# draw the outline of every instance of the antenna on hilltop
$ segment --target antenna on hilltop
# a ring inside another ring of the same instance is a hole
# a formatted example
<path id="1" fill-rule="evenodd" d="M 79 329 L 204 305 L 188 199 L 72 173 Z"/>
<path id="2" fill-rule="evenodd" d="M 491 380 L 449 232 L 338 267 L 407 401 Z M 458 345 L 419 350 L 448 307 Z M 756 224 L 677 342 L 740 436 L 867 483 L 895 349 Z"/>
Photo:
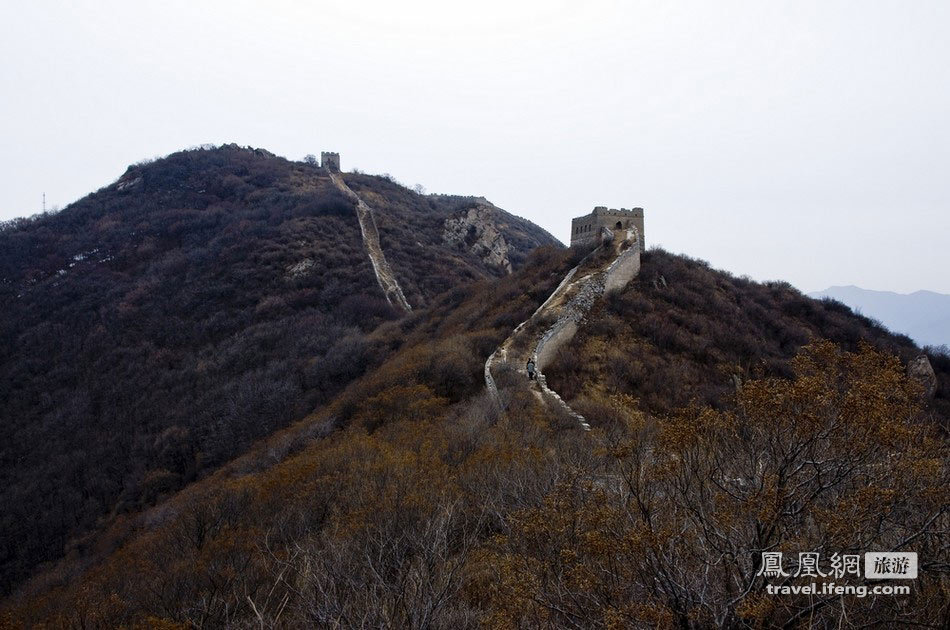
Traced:
<path id="1" fill-rule="evenodd" d="M 43 211 L 45 214 L 46 210 L 46 196 L 44 191 L 43 196 Z"/>

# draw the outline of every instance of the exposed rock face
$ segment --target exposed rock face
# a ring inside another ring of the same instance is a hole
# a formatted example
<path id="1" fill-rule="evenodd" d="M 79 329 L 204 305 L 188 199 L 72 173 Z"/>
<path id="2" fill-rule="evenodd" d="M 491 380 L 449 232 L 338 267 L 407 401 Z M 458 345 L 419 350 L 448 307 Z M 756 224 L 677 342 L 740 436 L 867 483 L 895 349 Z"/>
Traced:
<path id="1" fill-rule="evenodd" d="M 120 191 L 126 191 L 133 188 L 142 182 L 142 176 L 137 176 L 139 177 L 129 178 L 127 177 L 120 180 L 116 185 L 116 189 Z"/>
<path id="2" fill-rule="evenodd" d="M 937 387 L 937 381 L 935 373 L 926 355 L 921 355 L 909 362 L 906 368 L 908 377 L 920 382 L 924 388 L 924 395 L 927 400 L 933 398 Z"/>
<path id="3" fill-rule="evenodd" d="M 315 263 L 313 259 L 307 258 L 286 268 L 287 275 L 293 278 L 299 277 L 307 274 L 308 271 L 313 267 Z"/>
<path id="4" fill-rule="evenodd" d="M 447 219 L 444 224 L 443 241 L 448 246 L 473 253 L 481 258 L 487 263 L 505 269 L 506 273 L 511 273 L 512 267 L 508 256 L 509 246 L 495 224 L 493 208 L 481 203 Z"/>

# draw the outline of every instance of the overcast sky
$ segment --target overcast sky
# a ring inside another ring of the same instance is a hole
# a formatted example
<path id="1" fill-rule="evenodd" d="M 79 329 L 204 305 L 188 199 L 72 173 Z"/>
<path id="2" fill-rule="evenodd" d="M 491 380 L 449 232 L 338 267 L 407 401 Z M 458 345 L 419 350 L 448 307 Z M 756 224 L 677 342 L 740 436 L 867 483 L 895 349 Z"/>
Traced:
<path id="1" fill-rule="evenodd" d="M 422 184 L 431 192 L 484 195 L 498 205 L 534 221 L 567 242 L 570 218 L 602 205 L 645 208 L 647 243 L 708 260 L 715 266 L 758 279 L 785 279 L 807 292 L 842 283 L 905 292 L 923 288 L 950 293 L 950 2 L 909 1 L 723 2 L 486 1 L 470 2 L 319 1 L 51 2 L 4 2 L 0 14 L 0 220 L 39 212 L 45 190 L 48 206 L 63 206 L 115 180 L 129 163 L 202 143 L 238 142 L 296 159 L 323 150 L 339 150 L 344 168 L 391 174 L 407 185 Z"/>

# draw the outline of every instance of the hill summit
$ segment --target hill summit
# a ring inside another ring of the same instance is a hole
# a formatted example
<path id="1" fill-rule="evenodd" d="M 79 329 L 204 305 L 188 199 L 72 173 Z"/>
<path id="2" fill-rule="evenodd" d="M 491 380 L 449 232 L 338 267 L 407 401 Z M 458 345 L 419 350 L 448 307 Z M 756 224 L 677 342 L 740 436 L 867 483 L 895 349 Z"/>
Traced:
<path id="1" fill-rule="evenodd" d="M 58 558 L 77 536 L 105 518 L 135 510 L 195 479 L 244 450 L 251 443 L 326 403 L 347 384 L 383 360 L 387 352 L 370 333 L 402 314 L 379 288 L 359 209 L 369 203 L 373 213 L 367 221 L 406 302 L 424 309 L 436 296 L 462 284 L 506 275 L 522 266 L 530 250 L 542 245 L 560 245 L 548 232 L 477 197 L 421 195 L 384 176 L 333 172 L 310 161 L 292 162 L 264 150 L 229 146 L 183 151 L 158 160 L 132 165 L 118 180 L 56 213 L 7 222 L 0 234 L 0 401 L 0 458 L 3 546 L 0 550 L 0 588 L 3 592 L 40 562 Z"/>

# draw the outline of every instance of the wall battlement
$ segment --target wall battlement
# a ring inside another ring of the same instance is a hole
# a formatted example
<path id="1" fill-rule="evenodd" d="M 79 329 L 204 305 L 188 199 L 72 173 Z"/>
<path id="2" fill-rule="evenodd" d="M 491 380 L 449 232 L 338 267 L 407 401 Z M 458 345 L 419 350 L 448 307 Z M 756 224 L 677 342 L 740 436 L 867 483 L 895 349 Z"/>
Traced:
<path id="1" fill-rule="evenodd" d="M 626 230 L 632 227 L 636 228 L 639 238 L 641 251 L 645 246 L 644 227 L 644 208 L 625 209 L 627 208 L 613 209 L 602 206 L 596 206 L 590 214 L 572 219 L 570 246 L 572 247 L 593 244 L 599 241 L 602 228 L 606 228 L 612 231 Z"/>

